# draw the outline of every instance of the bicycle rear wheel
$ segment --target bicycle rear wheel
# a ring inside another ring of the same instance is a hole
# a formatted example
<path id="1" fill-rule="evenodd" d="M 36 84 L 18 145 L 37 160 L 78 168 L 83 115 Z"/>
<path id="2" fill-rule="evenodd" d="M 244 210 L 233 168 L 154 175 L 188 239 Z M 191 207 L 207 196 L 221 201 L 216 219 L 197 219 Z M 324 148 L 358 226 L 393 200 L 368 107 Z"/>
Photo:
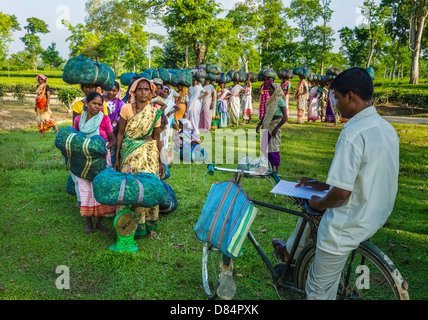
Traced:
<path id="1" fill-rule="evenodd" d="M 203 287 L 206 295 L 208 299 L 213 300 L 217 298 L 217 294 L 216 291 L 218 287 L 219 283 L 220 266 L 223 259 L 223 254 L 215 247 L 210 244 L 204 242 L 203 246 L 202 267 L 202 273 Z"/>
<path id="2" fill-rule="evenodd" d="M 402 279 L 401 275 L 390 259 L 381 251 L 376 247 L 368 242 L 363 242 L 357 249 L 350 254 L 347 262 L 343 270 L 338 290 L 337 299 L 342 300 L 408 300 L 409 296 L 407 290 L 408 284 Z M 309 269 L 313 261 L 315 254 L 315 250 L 310 243 L 302 252 L 296 264 L 296 284 L 299 289 L 304 290 Z"/>

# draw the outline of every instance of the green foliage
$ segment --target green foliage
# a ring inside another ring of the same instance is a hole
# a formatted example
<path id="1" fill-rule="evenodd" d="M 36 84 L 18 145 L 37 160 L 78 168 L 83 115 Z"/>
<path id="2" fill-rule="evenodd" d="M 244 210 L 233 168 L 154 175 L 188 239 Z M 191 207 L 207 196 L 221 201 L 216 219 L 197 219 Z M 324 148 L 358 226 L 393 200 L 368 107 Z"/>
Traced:
<path id="1" fill-rule="evenodd" d="M 82 95 L 82 91 L 76 88 L 63 88 L 58 91 L 58 98 L 61 103 L 66 109 L 69 113 L 72 109 L 72 102 L 78 97 Z"/>
<path id="2" fill-rule="evenodd" d="M 18 102 L 23 103 L 26 101 L 25 96 L 25 94 L 28 90 L 28 85 L 21 83 L 16 83 L 13 88 L 13 96 L 16 98 Z"/>
<path id="3" fill-rule="evenodd" d="M 393 82 L 387 79 L 385 80 L 378 80 L 374 82 L 375 87 L 374 94 L 373 98 L 375 103 L 383 103 L 394 102 L 402 104 L 411 106 L 415 106 L 423 108 L 428 108 L 428 84 L 409 85 L 407 80 Z"/>

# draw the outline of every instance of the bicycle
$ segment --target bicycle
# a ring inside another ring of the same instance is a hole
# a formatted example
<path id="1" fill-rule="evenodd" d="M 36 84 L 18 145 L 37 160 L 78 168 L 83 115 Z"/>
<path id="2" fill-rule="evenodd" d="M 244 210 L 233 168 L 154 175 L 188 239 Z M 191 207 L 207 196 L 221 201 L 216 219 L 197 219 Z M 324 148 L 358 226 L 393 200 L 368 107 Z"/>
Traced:
<path id="1" fill-rule="evenodd" d="M 312 210 L 307 200 L 286 196 L 300 211 L 293 210 L 257 200 L 250 199 L 255 205 L 298 216 L 303 218 L 303 222 L 300 227 L 286 263 L 275 259 L 277 264 L 273 265 L 254 237 L 250 230 L 247 236 L 271 274 L 274 288 L 280 299 L 306 299 L 305 286 L 308 272 L 315 255 L 317 230 L 323 213 Z M 337 296 L 337 300 L 360 300 L 364 299 L 383 300 L 409 300 L 408 283 L 403 279 L 400 273 L 391 260 L 378 248 L 367 240 L 361 243 L 359 247 L 350 253 L 347 263 L 343 269 Z M 209 243 L 203 243 L 202 278 L 204 291 L 208 299 L 212 300 L 217 298 L 216 290 L 219 284 L 219 267 L 221 262 L 226 266 L 230 265 L 231 259 Z M 204 182 L 207 174 L 213 175 L 215 171 L 234 173 L 243 173 L 243 176 L 266 178 L 274 185 L 271 178 L 278 184 L 281 178 L 274 171 L 268 171 L 264 173 L 217 167 L 210 163 L 205 173 Z M 311 235 L 311 240 L 305 247 L 298 256 L 295 256 L 297 246 L 302 236 L 306 224 L 310 225 Z M 368 288 L 366 283 L 362 285 L 359 277 L 367 276 L 368 271 L 370 282 Z M 361 270 L 358 274 L 354 270 Z"/>

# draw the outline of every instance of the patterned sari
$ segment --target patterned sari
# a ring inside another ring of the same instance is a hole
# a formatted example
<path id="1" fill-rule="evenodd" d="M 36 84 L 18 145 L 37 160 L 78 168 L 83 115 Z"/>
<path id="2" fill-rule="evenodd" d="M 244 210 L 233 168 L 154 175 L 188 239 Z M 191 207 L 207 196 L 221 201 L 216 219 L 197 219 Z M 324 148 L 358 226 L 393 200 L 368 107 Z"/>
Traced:
<path id="1" fill-rule="evenodd" d="M 267 90 L 269 89 L 270 85 L 274 83 L 274 81 L 270 79 L 267 80 L 264 81 L 264 82 L 261 86 L 260 90 L 265 90 L 267 91 L 262 94 L 261 95 L 259 109 L 259 119 L 262 119 L 265 113 L 265 108 L 266 104 L 269 99 L 270 98 L 269 93 Z"/>
<path id="2" fill-rule="evenodd" d="M 240 93 L 245 89 L 239 84 L 237 84 L 230 87 L 229 90 L 232 94 L 233 96 L 229 98 L 230 103 L 229 105 L 230 125 L 233 127 L 237 126 L 238 124 L 241 106 L 240 97 Z"/>
<path id="3" fill-rule="evenodd" d="M 305 80 L 303 78 L 298 84 L 296 88 L 296 95 L 297 93 L 301 94 L 305 91 L 307 92 L 306 93 L 300 96 L 297 100 L 297 122 L 298 124 L 302 124 L 304 123 L 305 111 L 307 109 L 308 103 L 308 86 Z"/>
<path id="4" fill-rule="evenodd" d="M 47 83 L 43 83 L 37 86 L 36 93 L 36 110 L 37 114 L 36 118 L 38 125 L 38 129 L 40 133 L 46 133 L 50 128 L 55 126 L 55 122 L 51 111 L 49 107 L 45 110 L 47 103 L 46 97 L 45 99 Z"/>
<path id="5" fill-rule="evenodd" d="M 156 108 L 150 103 L 144 107 L 144 109 L 130 119 L 125 128 L 124 137 L 120 153 L 120 164 L 121 172 L 134 174 L 137 173 L 153 173 L 159 176 L 159 151 L 156 140 L 151 139 L 151 135 L 155 127 L 159 127 L 162 114 L 161 110 Z M 137 207 L 135 211 L 139 217 L 139 224 L 136 235 L 145 235 L 147 232 L 158 229 L 159 217 L 159 205 L 151 208 Z M 134 102 L 132 95 L 133 90 L 138 86 L 138 80 L 131 92 L 131 102 Z M 124 105 L 122 110 L 131 107 L 128 105 Z"/>
<path id="6" fill-rule="evenodd" d="M 177 92 L 180 96 L 180 97 L 177 101 L 177 106 L 181 109 L 174 113 L 174 118 L 176 122 L 185 117 L 184 116 L 186 111 L 186 105 L 189 101 L 188 93 L 188 89 L 187 88 L 183 86 L 182 90 Z"/>

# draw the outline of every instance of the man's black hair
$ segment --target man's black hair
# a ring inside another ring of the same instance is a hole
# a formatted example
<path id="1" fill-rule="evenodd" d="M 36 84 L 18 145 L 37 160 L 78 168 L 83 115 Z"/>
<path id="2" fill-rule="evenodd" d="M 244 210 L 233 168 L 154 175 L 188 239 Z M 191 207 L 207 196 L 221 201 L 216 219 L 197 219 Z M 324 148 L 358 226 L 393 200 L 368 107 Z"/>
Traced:
<path id="1" fill-rule="evenodd" d="M 339 92 L 341 95 L 345 95 L 351 91 L 365 101 L 368 101 L 372 99 L 374 89 L 373 88 L 373 82 L 369 74 L 365 68 L 354 67 L 346 70 L 340 73 L 333 81 L 330 87 L 332 89 Z"/>

